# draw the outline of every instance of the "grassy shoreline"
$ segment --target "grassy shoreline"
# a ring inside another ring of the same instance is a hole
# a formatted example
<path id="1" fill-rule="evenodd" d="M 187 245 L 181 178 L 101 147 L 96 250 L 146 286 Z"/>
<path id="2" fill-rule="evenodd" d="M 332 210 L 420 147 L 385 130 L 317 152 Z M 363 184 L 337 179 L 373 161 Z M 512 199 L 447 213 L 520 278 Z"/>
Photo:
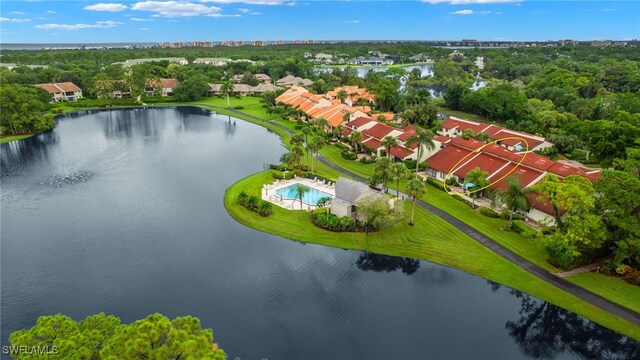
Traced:
<path id="1" fill-rule="evenodd" d="M 246 209 L 234 202 L 241 190 L 250 194 L 259 195 L 263 184 L 272 182 L 271 171 L 267 170 L 239 180 L 225 191 L 224 204 L 231 216 L 242 224 L 258 230 L 294 240 L 346 249 L 365 250 L 385 255 L 418 258 L 458 269 L 522 291 L 581 315 L 597 323 L 634 339 L 640 340 L 640 328 L 633 324 L 584 301 L 540 279 L 514 264 L 506 260 L 434 215 L 421 208 L 416 208 L 416 226 L 411 227 L 404 223 L 367 236 L 361 233 L 336 233 L 317 228 L 310 222 L 308 213 L 301 211 L 293 211 L 275 207 L 272 215 L 266 218 Z"/>
<path id="2" fill-rule="evenodd" d="M 451 201 L 449 195 L 429 185 L 429 189 L 423 200 L 461 219 L 484 234 L 490 237 L 505 247 L 537 265 L 554 272 L 554 267 L 547 263 L 544 251 L 540 246 L 517 234 L 500 230 L 503 220 L 482 217 L 465 205 L 457 201 Z M 597 316 L 591 316 L 592 309 L 584 311 L 584 305 L 592 306 L 568 294 L 572 299 L 552 297 L 547 297 L 546 292 L 540 284 L 535 285 L 538 289 L 528 290 L 530 279 L 508 280 L 501 280 L 490 274 L 479 273 L 474 269 L 465 268 L 464 263 L 448 262 L 441 262 L 436 259 L 413 254 L 402 249 L 397 249 L 392 253 L 386 253 L 384 248 L 377 251 L 389 255 L 413 257 L 424 259 L 470 272 L 526 292 L 589 318 L 602 325 L 634 338 L 640 341 L 640 328 L 598 308 Z M 226 99 L 214 97 L 187 103 L 166 103 L 152 105 L 156 107 L 165 106 L 196 106 L 241 119 L 262 126 L 279 135 L 286 147 L 291 136 L 275 124 L 286 126 L 295 131 L 295 123 L 275 118 L 266 113 L 258 97 L 231 98 L 231 107 L 242 107 L 239 111 L 265 120 L 257 121 L 253 118 L 226 110 Z M 640 287 L 620 282 L 600 274 L 595 274 L 595 281 L 582 275 L 566 278 L 580 286 L 613 301 L 636 311 L 640 311 Z M 333 147 L 326 147 L 320 152 L 329 161 L 356 174 L 366 177 L 370 174 L 371 166 L 352 161 L 343 160 L 338 149 Z M 335 178 L 343 175 L 316 160 L 315 167 L 319 173 Z M 326 242 L 310 241 L 325 245 L 341 247 L 348 244 L 336 244 L 335 232 Z M 262 231 L 271 232 L 261 228 L 259 223 L 251 224 L 237 220 L 244 224 Z M 293 240 L 304 241 L 296 237 L 296 234 L 277 234 Z M 495 262 L 507 263 L 523 271 L 503 258 L 496 255 Z M 88 110 L 88 108 L 65 108 L 65 112 Z M 582 309 L 574 309 L 572 304 L 577 301 L 585 304 L 579 305 Z M 558 291 L 563 291 L 535 277 L 537 280 Z M 347 248 L 360 249 L 352 242 L 352 246 Z M 438 217 L 432 222 L 443 222 Z M 609 319 L 600 312 L 608 313 Z M 457 233 L 464 235 L 459 230 L 455 229 Z M 459 253 L 465 253 L 467 248 Z M 302 163 L 306 162 L 305 156 Z"/>

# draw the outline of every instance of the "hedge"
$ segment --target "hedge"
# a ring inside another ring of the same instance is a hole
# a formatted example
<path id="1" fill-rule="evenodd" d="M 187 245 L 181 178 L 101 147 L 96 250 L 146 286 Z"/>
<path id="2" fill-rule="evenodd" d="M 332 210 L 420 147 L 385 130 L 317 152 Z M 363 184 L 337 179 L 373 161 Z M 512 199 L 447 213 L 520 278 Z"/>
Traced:
<path id="1" fill-rule="evenodd" d="M 327 213 L 325 209 L 318 209 L 311 213 L 311 222 L 315 225 L 323 229 L 336 232 L 364 232 L 365 230 L 364 224 L 348 216 L 340 217 L 330 213 Z"/>
<path id="2" fill-rule="evenodd" d="M 427 177 L 427 183 L 435 187 L 440 190 L 450 192 L 451 190 L 452 189 L 447 186 L 446 185 L 446 190 L 444 183 L 433 178 L 429 177 Z"/>
<path id="3" fill-rule="evenodd" d="M 516 221 L 513 221 L 513 231 L 519 234 L 523 235 L 527 237 L 532 237 L 536 235 L 538 231 L 534 229 L 522 221 L 518 220 L 514 220 Z"/>
<path id="4" fill-rule="evenodd" d="M 504 210 L 503 210 L 500 217 L 504 220 L 508 220 L 510 217 L 510 215 L 511 211 L 506 209 Z M 514 213 L 513 216 L 513 220 L 524 220 L 524 216 L 520 214 L 516 213 Z"/>
<path id="5" fill-rule="evenodd" d="M 482 206 L 479 211 L 482 215 L 493 218 L 500 218 L 500 213 L 488 207 Z"/>
<path id="6" fill-rule="evenodd" d="M 474 207 L 473 206 L 472 202 L 471 202 L 467 200 L 461 196 L 456 194 L 454 194 L 451 196 L 455 199 L 464 203 L 470 207 Z"/>

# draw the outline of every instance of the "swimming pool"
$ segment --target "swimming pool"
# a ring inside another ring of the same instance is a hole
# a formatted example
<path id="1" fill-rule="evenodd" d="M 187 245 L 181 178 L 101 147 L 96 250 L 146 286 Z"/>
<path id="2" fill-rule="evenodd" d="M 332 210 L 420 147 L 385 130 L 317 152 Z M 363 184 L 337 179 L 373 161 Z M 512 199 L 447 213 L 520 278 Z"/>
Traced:
<path id="1" fill-rule="evenodd" d="M 315 206 L 320 198 L 325 197 L 334 198 L 334 196 L 328 193 L 319 190 L 312 187 L 307 186 L 310 190 L 304 194 L 302 198 L 302 201 L 307 204 Z M 286 187 L 276 190 L 276 194 L 284 199 L 289 199 L 298 200 L 296 190 L 296 186 L 299 185 L 297 182 Z"/>

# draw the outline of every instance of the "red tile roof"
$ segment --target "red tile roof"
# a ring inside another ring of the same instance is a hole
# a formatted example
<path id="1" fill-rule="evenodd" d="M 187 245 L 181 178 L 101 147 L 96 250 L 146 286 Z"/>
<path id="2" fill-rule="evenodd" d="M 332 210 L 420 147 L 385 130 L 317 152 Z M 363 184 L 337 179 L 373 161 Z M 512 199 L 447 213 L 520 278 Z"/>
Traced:
<path id="1" fill-rule="evenodd" d="M 394 128 L 385 124 L 379 123 L 377 123 L 377 124 L 370 128 L 364 131 L 364 133 L 370 136 L 380 140 L 382 139 L 389 134 L 394 130 L 396 130 L 396 128 Z"/>
<path id="2" fill-rule="evenodd" d="M 454 146 L 447 146 L 442 149 L 430 157 L 427 161 L 428 166 L 445 174 L 448 174 L 458 162 L 466 156 L 471 153 L 471 151 L 460 147 Z"/>
<path id="3" fill-rule="evenodd" d="M 454 172 L 455 175 L 464 178 L 472 170 L 479 167 L 482 171 L 486 171 L 490 175 L 496 172 L 509 163 L 509 161 L 498 158 L 485 153 L 479 153 L 475 156 L 471 156 L 460 163 Z"/>
<path id="4" fill-rule="evenodd" d="M 358 128 L 374 120 L 364 117 L 360 117 L 346 123 L 345 126 L 352 128 Z"/>
<path id="5" fill-rule="evenodd" d="M 365 146 L 373 150 L 376 150 L 383 147 L 380 141 L 374 138 L 371 137 L 362 142 L 364 146 Z"/>
<path id="6" fill-rule="evenodd" d="M 404 159 L 413 154 L 414 154 L 414 152 L 403 147 L 397 146 L 390 148 L 390 154 L 401 159 Z"/>
<path id="7" fill-rule="evenodd" d="M 39 87 L 43 89 L 52 94 L 60 92 L 72 92 L 81 91 L 81 89 L 72 82 L 66 82 L 62 83 L 54 83 L 36 84 L 35 86 Z"/>

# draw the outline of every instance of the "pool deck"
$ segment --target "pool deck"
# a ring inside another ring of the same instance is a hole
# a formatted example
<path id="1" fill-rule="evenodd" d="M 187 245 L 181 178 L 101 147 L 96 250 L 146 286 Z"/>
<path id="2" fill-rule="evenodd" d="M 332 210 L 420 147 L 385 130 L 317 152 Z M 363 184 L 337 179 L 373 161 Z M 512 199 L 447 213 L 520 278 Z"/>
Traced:
<path id="1" fill-rule="evenodd" d="M 335 184 L 327 185 L 319 180 L 315 181 L 307 178 L 296 177 L 289 180 L 278 180 L 271 184 L 267 184 L 263 185 L 262 195 L 262 199 L 270 202 L 278 206 L 288 210 L 299 210 L 312 211 L 317 207 L 314 205 L 303 203 L 301 209 L 299 200 L 287 199 L 283 199 L 280 195 L 276 195 L 276 191 L 294 184 L 301 184 L 309 187 L 329 194 L 335 198 Z"/>

